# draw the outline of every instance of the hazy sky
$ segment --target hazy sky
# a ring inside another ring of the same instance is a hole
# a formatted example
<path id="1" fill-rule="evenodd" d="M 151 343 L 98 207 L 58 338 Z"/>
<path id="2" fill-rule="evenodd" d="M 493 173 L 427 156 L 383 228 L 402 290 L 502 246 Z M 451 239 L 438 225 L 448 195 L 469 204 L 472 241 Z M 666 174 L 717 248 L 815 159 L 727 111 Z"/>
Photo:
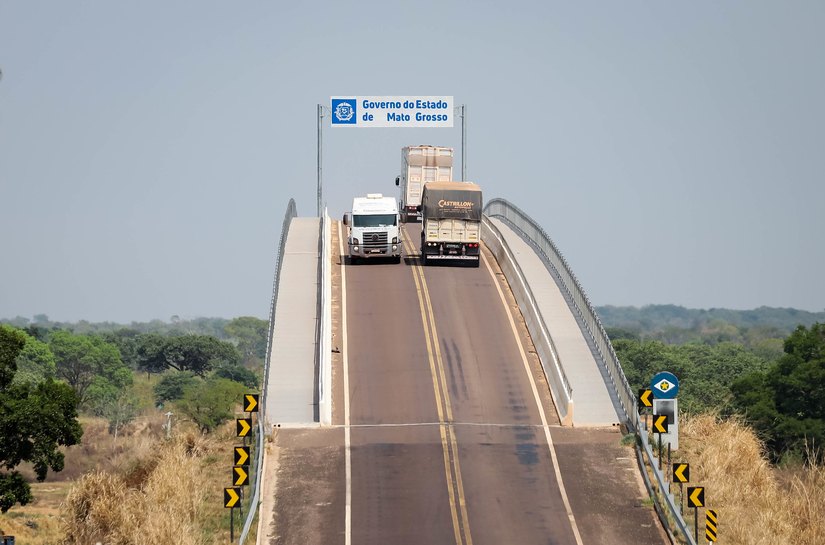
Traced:
<path id="1" fill-rule="evenodd" d="M 531 214 L 554 239 L 595 304 L 638 305 L 669 302 L 696 308 L 786 306 L 818 311 L 825 308 L 825 2 L 575 2 L 397 2 L 0 1 L 0 318 L 46 313 L 54 320 L 129 321 L 171 317 L 268 315 L 276 246 L 287 201 L 294 196 L 300 215 L 316 215 L 316 105 L 335 95 L 451 95 L 468 107 L 468 177 L 483 187 L 486 198 L 505 197 Z M 354 195 L 377 191 L 395 196 L 401 146 L 424 143 L 460 147 L 460 129 L 325 129 L 325 199 L 333 216 L 340 217 Z"/>

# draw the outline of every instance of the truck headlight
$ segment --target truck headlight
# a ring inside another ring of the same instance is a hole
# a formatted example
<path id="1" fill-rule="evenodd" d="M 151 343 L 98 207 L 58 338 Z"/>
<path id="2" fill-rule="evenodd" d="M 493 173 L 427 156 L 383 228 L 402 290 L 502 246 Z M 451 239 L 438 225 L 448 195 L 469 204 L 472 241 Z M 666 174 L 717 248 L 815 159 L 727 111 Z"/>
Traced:
<path id="1" fill-rule="evenodd" d="M 392 240 L 392 244 L 397 244 L 398 242 L 398 237 L 393 237 Z"/>
<path id="2" fill-rule="evenodd" d="M 352 240 L 352 244 L 354 245 L 358 245 L 359 244 L 359 240 L 357 238 L 353 238 Z"/>

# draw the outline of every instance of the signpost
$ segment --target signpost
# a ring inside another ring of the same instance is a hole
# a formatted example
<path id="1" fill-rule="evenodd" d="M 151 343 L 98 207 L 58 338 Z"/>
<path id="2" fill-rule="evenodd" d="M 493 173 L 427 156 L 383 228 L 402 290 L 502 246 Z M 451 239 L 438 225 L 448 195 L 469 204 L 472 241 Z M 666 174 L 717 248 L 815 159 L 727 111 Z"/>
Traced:
<path id="1" fill-rule="evenodd" d="M 712 542 L 717 542 L 717 523 L 718 519 L 716 510 L 706 509 L 706 537 L 707 541 Z"/>
<path id="2" fill-rule="evenodd" d="M 230 541 L 234 543 L 234 508 L 239 507 L 240 493 L 240 488 L 224 488 L 224 507 L 230 509 Z"/>
<path id="3" fill-rule="evenodd" d="M 453 96 L 335 96 L 330 98 L 329 107 L 317 104 L 317 207 L 319 218 L 322 213 L 323 202 L 322 193 L 323 181 L 322 170 L 323 118 L 329 117 L 331 127 L 351 127 L 362 128 L 385 127 L 413 127 L 452 128 L 457 114 L 461 120 L 461 172 L 463 181 L 467 180 L 466 162 L 467 118 L 466 104 L 454 107 Z"/>
<path id="4" fill-rule="evenodd" d="M 236 420 L 236 428 L 237 436 L 245 438 L 249 433 L 252 427 L 251 424 L 251 420 L 248 418 L 241 418 Z"/>
<path id="5" fill-rule="evenodd" d="M 684 497 L 684 484 L 689 482 L 690 476 L 689 463 L 677 463 L 672 466 L 672 482 L 679 483 L 680 493 L 680 504 L 679 502 L 680 509 L 683 513 Z"/>
<path id="6" fill-rule="evenodd" d="M 453 96 L 343 96 L 341 97 L 331 97 L 331 123 L 333 127 L 356 127 L 360 128 L 387 127 L 453 127 L 454 119 Z"/>
<path id="7" fill-rule="evenodd" d="M 258 412 L 259 398 L 259 394 L 245 394 L 244 399 L 244 412 L 250 413 L 254 412 Z"/>
<path id="8" fill-rule="evenodd" d="M 662 435 L 668 432 L 668 422 L 667 415 L 663 415 L 653 414 L 653 431 L 658 434 L 658 451 L 659 469 L 661 469 L 662 463 Z"/>
<path id="9" fill-rule="evenodd" d="M 704 492 L 704 487 L 687 487 L 688 506 L 694 508 L 694 541 L 698 543 L 698 508 L 704 507 L 705 503 Z"/>
<path id="10" fill-rule="evenodd" d="M 248 466 L 250 463 L 250 447 L 246 446 L 235 446 L 234 449 L 234 466 Z"/>
<path id="11" fill-rule="evenodd" d="M 248 484 L 249 475 L 245 466 L 233 466 L 233 485 L 237 487 L 238 486 L 243 486 Z"/>
<path id="12" fill-rule="evenodd" d="M 655 374 L 651 380 L 650 387 L 654 398 L 653 403 L 653 414 L 664 415 L 668 416 L 668 431 L 661 435 L 661 439 L 663 443 L 667 443 L 671 451 L 678 450 L 678 402 L 677 397 L 680 387 L 678 378 L 672 373 L 666 371 Z"/>
<path id="13" fill-rule="evenodd" d="M 651 408 L 653 405 L 653 393 L 652 389 L 640 389 L 638 396 L 640 405 L 646 408 Z"/>

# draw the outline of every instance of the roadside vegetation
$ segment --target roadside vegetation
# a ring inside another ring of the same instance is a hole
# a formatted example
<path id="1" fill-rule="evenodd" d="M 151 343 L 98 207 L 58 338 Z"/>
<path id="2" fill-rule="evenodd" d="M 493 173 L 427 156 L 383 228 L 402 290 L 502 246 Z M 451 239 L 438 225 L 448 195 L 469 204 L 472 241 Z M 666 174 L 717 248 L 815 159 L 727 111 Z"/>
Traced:
<path id="1" fill-rule="evenodd" d="M 718 511 L 719 521 L 719 542 L 731 545 L 772 545 L 778 543 L 798 545 L 818 545 L 822 543 L 825 527 L 825 467 L 809 458 L 809 463 L 786 464 L 780 467 L 770 464 L 764 444 L 740 417 L 721 418 L 717 415 L 704 414 L 685 418 L 680 422 L 680 448 L 677 460 L 690 462 L 691 480 L 705 486 L 705 504 Z M 700 517 L 700 528 L 704 524 Z"/>
<path id="2" fill-rule="evenodd" d="M 672 371 L 680 380 L 680 448 L 676 459 L 691 463 L 691 481 L 705 486 L 706 504 L 719 512 L 719 541 L 732 544 L 788 543 L 806 545 L 821 544 L 825 529 L 825 339 L 824 313 L 806 313 L 789 309 L 758 309 L 754 311 L 698 311 L 669 306 L 619 310 L 614 307 L 601 315 L 632 388 L 649 387 L 650 378 L 658 371 Z"/>
<path id="3" fill-rule="evenodd" d="M 221 321 L 221 337 L 196 332 L 196 325 L 209 325 L 199 330 L 214 330 L 216 320 L 187 322 L 159 327 L 112 327 L 81 323 L 79 329 L 51 322 L 42 316 L 22 328 L 0 323 L 0 434 L 5 439 L 0 446 L 0 534 L 15 535 L 19 543 L 46 544 L 103 543 L 216 543 L 228 540 L 228 510 L 223 509 L 222 487 L 228 486 L 235 438 L 234 421 L 243 393 L 259 390 L 266 345 L 267 321 L 249 317 Z"/>

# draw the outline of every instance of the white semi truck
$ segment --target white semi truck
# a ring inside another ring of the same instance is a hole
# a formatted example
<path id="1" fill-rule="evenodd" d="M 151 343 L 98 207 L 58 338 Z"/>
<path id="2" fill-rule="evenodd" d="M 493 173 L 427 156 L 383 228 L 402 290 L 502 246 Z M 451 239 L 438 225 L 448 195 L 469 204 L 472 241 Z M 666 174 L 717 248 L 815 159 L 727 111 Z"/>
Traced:
<path id="1" fill-rule="evenodd" d="M 469 182 L 430 182 L 424 186 L 420 211 L 422 215 L 421 252 L 423 262 L 425 266 L 435 260 L 457 260 L 468 262 L 471 266 L 478 267 L 480 263 L 480 243 L 482 208 L 482 190 L 477 184 Z"/>
<path id="2" fill-rule="evenodd" d="M 349 227 L 348 246 L 351 265 L 357 263 L 361 258 L 388 257 L 393 259 L 396 263 L 400 263 L 401 255 L 400 223 L 397 203 L 393 197 L 385 197 L 379 193 L 373 193 L 363 197 L 355 197 L 353 201 L 351 213 L 344 216 L 344 224 Z"/>
<path id="3" fill-rule="evenodd" d="M 400 187 L 400 209 L 402 222 L 418 221 L 420 217 L 418 207 L 421 203 L 421 198 L 424 184 L 430 182 L 447 182 L 452 181 L 453 158 L 453 148 L 425 145 L 402 147 L 402 168 L 401 175 L 396 178 L 396 185 Z"/>

